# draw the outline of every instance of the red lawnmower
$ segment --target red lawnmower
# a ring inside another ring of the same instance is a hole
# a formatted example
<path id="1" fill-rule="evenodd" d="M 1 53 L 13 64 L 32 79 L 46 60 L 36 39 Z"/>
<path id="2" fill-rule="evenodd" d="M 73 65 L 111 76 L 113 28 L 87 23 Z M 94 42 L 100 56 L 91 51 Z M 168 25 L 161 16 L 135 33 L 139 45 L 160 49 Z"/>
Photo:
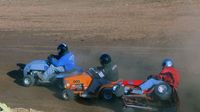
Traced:
<path id="1" fill-rule="evenodd" d="M 144 81 L 140 80 L 134 80 L 128 81 L 130 80 L 123 80 L 125 81 L 120 81 L 122 82 L 118 84 L 113 87 L 113 91 L 115 95 L 122 98 L 123 104 L 123 111 L 126 112 L 133 112 L 136 110 L 142 110 L 146 112 L 177 112 L 179 105 L 179 98 L 177 92 L 175 88 L 171 86 L 166 83 L 161 83 L 152 87 L 151 89 L 144 91 L 144 93 L 140 95 L 141 94 L 133 94 L 130 92 L 126 92 L 133 89 L 137 89 Z"/>

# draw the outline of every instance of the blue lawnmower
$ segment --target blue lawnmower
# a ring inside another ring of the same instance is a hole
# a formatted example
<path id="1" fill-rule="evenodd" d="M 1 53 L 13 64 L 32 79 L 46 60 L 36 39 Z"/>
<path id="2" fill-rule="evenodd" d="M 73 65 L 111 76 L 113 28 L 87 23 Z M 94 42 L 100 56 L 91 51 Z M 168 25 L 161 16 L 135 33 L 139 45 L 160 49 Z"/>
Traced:
<path id="1" fill-rule="evenodd" d="M 65 73 L 56 73 L 56 75 L 48 80 L 49 81 L 44 81 L 38 77 L 40 76 L 38 75 L 43 75 L 45 71 L 49 68 L 51 64 L 50 61 L 46 60 L 34 60 L 30 62 L 31 63 L 26 64 L 23 70 L 23 78 L 22 82 L 25 87 L 29 87 L 34 85 L 45 84 L 56 84 L 60 86 L 58 87 L 63 87 L 63 78 L 69 75 L 69 74 Z M 74 74 L 75 74 L 79 71 L 81 71 L 80 67 L 79 69 L 78 67 L 77 71 L 76 71 L 70 74 Z"/>

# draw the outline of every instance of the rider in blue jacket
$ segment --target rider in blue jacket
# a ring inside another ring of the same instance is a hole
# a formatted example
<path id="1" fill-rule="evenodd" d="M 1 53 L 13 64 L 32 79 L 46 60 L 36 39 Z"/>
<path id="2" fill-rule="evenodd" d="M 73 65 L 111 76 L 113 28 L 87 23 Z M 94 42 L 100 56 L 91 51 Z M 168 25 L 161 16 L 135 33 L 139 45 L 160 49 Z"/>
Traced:
<path id="1" fill-rule="evenodd" d="M 70 71 L 74 69 L 75 67 L 76 69 L 75 61 L 75 57 L 73 53 L 71 52 L 69 52 L 67 53 L 60 57 L 62 58 L 59 59 L 53 58 L 52 57 L 50 61 L 52 62 L 50 63 L 56 67 L 63 66 L 65 70 L 66 71 Z"/>
<path id="2" fill-rule="evenodd" d="M 49 63 L 51 64 L 49 68 L 45 71 L 43 75 L 39 75 L 39 78 L 43 80 L 44 81 L 50 81 L 48 80 L 52 78 L 57 74 L 55 73 L 60 73 L 64 72 L 71 73 L 77 71 L 78 68 L 75 63 L 75 57 L 73 53 L 69 51 L 68 46 L 64 43 L 60 44 L 57 48 L 58 52 L 58 55 L 50 55 L 48 58 Z"/>

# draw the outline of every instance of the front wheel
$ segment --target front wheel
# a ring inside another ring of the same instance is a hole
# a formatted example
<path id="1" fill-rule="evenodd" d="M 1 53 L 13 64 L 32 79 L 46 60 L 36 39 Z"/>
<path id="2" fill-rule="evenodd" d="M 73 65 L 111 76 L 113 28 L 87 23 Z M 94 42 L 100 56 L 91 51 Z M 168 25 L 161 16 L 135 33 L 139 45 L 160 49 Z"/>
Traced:
<path id="1" fill-rule="evenodd" d="M 62 99 L 65 100 L 74 100 L 75 98 L 75 96 L 72 90 L 66 89 L 65 91 L 64 89 L 61 95 Z"/>
<path id="2" fill-rule="evenodd" d="M 33 76 L 27 75 L 28 76 L 24 76 L 23 80 L 23 84 L 25 87 L 29 87 L 34 85 L 35 84 L 35 80 Z"/>
<path id="3" fill-rule="evenodd" d="M 125 91 L 125 87 L 120 85 L 116 85 L 114 86 L 113 87 L 113 95 L 114 93 L 116 97 L 122 97 L 120 96 L 124 95 Z"/>

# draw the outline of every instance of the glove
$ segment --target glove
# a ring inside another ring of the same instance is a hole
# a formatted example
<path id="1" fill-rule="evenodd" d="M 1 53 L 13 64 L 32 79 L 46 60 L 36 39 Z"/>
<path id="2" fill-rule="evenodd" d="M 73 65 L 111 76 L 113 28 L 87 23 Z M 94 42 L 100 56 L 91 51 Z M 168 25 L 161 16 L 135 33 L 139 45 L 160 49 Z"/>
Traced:
<path id="1" fill-rule="evenodd" d="M 52 63 L 52 59 L 56 56 L 52 54 L 50 54 L 47 59 L 48 59 L 48 64 L 50 65 Z"/>
<path id="2" fill-rule="evenodd" d="M 53 58 L 56 56 L 52 54 L 51 53 L 48 57 L 48 59 Z"/>

